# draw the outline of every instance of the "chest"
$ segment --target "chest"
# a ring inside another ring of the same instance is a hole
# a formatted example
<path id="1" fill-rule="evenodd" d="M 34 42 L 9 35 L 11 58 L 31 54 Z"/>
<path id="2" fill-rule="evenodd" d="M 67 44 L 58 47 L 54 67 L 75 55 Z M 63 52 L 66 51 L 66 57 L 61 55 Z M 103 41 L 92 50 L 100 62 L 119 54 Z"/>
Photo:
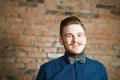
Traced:
<path id="1" fill-rule="evenodd" d="M 98 68 L 93 66 L 85 65 L 81 64 L 77 65 L 79 64 L 73 64 L 71 65 L 57 66 L 54 68 L 52 68 L 46 71 L 47 76 L 46 74 L 46 76 L 47 80 L 102 80 L 102 77 L 100 73 L 99 72 Z"/>

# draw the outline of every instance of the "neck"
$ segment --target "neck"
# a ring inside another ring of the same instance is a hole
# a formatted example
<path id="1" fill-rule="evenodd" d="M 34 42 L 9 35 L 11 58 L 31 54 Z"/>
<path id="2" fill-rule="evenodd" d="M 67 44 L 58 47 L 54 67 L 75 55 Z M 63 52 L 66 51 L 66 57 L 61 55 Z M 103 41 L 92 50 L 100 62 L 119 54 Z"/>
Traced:
<path id="1" fill-rule="evenodd" d="M 84 51 L 79 54 L 75 55 L 67 51 L 64 52 L 66 53 L 70 56 L 75 57 L 77 57 L 85 53 L 84 52 Z"/>

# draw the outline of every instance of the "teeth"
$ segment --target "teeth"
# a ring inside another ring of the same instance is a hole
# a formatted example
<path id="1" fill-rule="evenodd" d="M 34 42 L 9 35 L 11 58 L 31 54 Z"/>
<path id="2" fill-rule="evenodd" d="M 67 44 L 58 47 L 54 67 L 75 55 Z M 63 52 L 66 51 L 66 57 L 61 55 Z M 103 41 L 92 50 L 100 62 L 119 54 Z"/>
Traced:
<path id="1" fill-rule="evenodd" d="M 79 46 L 79 44 L 75 44 L 72 46 Z"/>
<path id="2" fill-rule="evenodd" d="M 74 47 L 78 47 L 80 45 L 73 45 Z"/>

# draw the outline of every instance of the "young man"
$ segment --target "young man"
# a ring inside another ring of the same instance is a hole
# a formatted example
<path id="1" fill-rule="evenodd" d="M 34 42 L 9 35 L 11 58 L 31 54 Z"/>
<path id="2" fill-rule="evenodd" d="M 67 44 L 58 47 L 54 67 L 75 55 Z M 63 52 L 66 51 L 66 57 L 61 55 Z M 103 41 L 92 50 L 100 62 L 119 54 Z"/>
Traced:
<path id="1" fill-rule="evenodd" d="M 97 61 L 93 60 L 90 59 L 85 56 L 84 50 L 87 42 L 86 43 L 85 29 L 84 25 L 81 22 L 77 17 L 73 16 L 65 18 L 62 22 L 61 20 L 60 29 L 60 43 L 64 46 L 65 50 L 65 51 L 64 55 L 56 59 L 50 61 L 42 65 L 41 66 L 40 70 L 37 76 L 36 80 L 108 80 L 106 70 L 103 64 Z"/>

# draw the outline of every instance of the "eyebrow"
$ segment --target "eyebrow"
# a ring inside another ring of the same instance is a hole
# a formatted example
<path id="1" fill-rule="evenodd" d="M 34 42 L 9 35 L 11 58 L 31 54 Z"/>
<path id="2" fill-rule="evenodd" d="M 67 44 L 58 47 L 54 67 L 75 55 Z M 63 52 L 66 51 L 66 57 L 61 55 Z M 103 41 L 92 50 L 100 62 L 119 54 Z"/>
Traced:
<path id="1" fill-rule="evenodd" d="M 65 36 L 68 35 L 72 34 L 70 33 L 66 33 Z"/>
<path id="2" fill-rule="evenodd" d="M 84 34 L 82 31 L 81 33 L 77 33 L 80 34 Z"/>
<path id="3" fill-rule="evenodd" d="M 70 34 L 73 35 L 71 33 L 66 33 L 65 36 Z M 80 34 L 85 34 L 83 32 L 79 32 L 81 33 L 77 33 Z"/>

